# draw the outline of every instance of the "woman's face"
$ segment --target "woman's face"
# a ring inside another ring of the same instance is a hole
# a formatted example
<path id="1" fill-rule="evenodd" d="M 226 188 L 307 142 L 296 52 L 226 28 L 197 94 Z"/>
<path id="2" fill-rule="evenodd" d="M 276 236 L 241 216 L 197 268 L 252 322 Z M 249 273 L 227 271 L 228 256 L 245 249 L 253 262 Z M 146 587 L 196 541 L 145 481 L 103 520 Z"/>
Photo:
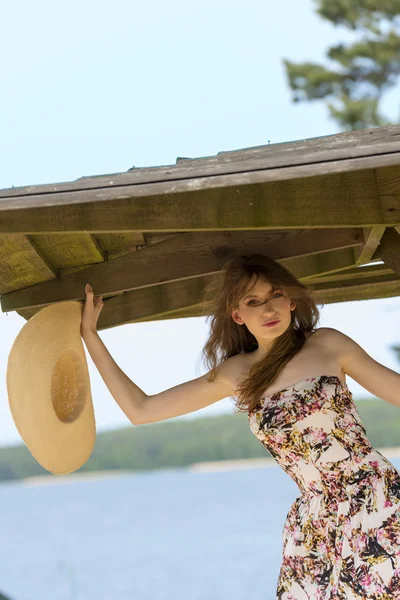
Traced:
<path id="1" fill-rule="evenodd" d="M 268 350 L 273 340 L 284 332 L 289 326 L 291 322 L 291 312 L 295 307 L 295 303 L 291 301 L 283 289 L 278 288 L 274 290 L 271 284 L 263 278 L 259 277 L 257 283 L 252 287 L 255 279 L 254 275 L 247 287 L 245 292 L 242 298 L 239 302 L 239 308 L 232 311 L 232 317 L 237 324 L 241 325 L 245 324 L 249 331 L 254 335 L 262 349 Z M 267 321 L 276 320 L 280 320 L 277 324 L 269 327 L 264 325 Z"/>

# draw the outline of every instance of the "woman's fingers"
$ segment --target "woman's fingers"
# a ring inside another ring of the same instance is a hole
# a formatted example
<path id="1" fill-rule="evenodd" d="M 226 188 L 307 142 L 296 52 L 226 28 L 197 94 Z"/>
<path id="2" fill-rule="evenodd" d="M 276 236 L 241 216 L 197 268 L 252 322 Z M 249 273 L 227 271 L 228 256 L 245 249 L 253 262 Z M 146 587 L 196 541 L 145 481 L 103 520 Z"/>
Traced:
<path id="1" fill-rule="evenodd" d="M 85 331 L 96 331 L 97 325 L 97 321 L 100 313 L 103 306 L 102 296 L 98 296 L 94 297 L 93 289 L 90 284 L 86 283 L 85 287 L 86 301 L 84 302 L 84 306 L 81 323 L 81 332 L 83 335 Z"/>
<path id="2" fill-rule="evenodd" d="M 102 301 L 102 297 L 101 295 L 97 296 L 94 296 L 94 294 L 93 289 L 89 283 L 88 282 L 85 286 L 85 290 L 87 298 L 90 300 L 94 300 L 95 305 L 96 304 L 100 302 L 98 301 Z"/>

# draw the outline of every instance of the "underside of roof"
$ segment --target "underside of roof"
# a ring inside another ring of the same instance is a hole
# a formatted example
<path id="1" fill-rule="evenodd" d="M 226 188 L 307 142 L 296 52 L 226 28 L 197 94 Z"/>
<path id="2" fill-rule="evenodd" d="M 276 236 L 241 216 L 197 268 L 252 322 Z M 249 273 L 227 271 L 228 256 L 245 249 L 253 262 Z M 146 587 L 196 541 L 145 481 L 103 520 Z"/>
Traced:
<path id="1" fill-rule="evenodd" d="M 131 169 L 127 172 L 83 178 L 70 182 L 4 189 L 0 191 L 0 295 L 2 312 L 15 311 L 27 320 L 46 305 L 58 302 L 85 299 L 84 284 L 90 280 L 96 295 L 103 295 L 104 305 L 97 324 L 99 330 L 127 323 L 203 315 L 202 294 L 211 278 L 220 277 L 223 264 L 232 256 L 263 253 L 279 261 L 312 290 L 317 304 L 399 296 L 400 289 L 400 125 L 277 144 L 219 153 L 215 156 L 198 158 L 178 158 L 175 165 Z"/>

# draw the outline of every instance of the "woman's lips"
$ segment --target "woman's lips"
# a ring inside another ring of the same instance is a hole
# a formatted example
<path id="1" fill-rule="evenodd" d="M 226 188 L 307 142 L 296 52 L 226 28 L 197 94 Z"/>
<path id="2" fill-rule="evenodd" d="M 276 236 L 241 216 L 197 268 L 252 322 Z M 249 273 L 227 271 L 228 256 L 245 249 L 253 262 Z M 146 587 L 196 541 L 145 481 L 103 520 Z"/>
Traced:
<path id="1" fill-rule="evenodd" d="M 270 322 L 263 325 L 263 326 L 270 327 L 271 327 L 279 323 L 280 322 L 279 320 L 275 320 L 275 321 Z"/>

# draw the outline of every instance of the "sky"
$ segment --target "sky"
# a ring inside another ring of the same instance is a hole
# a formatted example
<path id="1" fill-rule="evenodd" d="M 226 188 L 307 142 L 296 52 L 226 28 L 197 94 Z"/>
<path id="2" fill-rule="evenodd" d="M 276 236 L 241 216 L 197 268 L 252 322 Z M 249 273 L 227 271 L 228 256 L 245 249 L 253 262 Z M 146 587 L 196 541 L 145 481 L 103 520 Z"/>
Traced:
<path id="1" fill-rule="evenodd" d="M 336 134 L 341 131 L 323 102 L 293 104 L 282 60 L 325 62 L 327 46 L 354 39 L 354 35 L 317 17 L 312 0 L 282 0 L 278 3 L 265 0 L 204 0 L 200 2 L 176 1 L 91 0 L 56 3 L 52 1 L 2 0 L 0 7 L 0 188 L 71 181 L 83 176 L 124 172 L 132 167 L 174 165 L 177 157 L 204 157 L 225 151 Z M 207 372 L 200 356 L 208 335 L 207 320 L 201 317 L 122 325 L 99 333 L 118 366 L 147 394 L 154 394 Z M 336 327 L 361 345 L 374 359 L 399 373 L 400 365 L 390 346 L 400 342 L 400 300 L 396 298 L 324 305 L 318 327 Z M 0 313 L 0 447 L 22 443 L 9 409 L 6 386 L 7 361 L 13 342 L 26 321 L 15 312 Z M 86 349 L 97 431 L 132 426 L 109 392 Z M 385 116 L 399 123 L 399 85 L 386 94 L 381 106 Z M 234 402 L 228 398 L 177 420 L 233 412 Z M 348 385 L 355 398 L 372 396 L 348 376 Z"/>

